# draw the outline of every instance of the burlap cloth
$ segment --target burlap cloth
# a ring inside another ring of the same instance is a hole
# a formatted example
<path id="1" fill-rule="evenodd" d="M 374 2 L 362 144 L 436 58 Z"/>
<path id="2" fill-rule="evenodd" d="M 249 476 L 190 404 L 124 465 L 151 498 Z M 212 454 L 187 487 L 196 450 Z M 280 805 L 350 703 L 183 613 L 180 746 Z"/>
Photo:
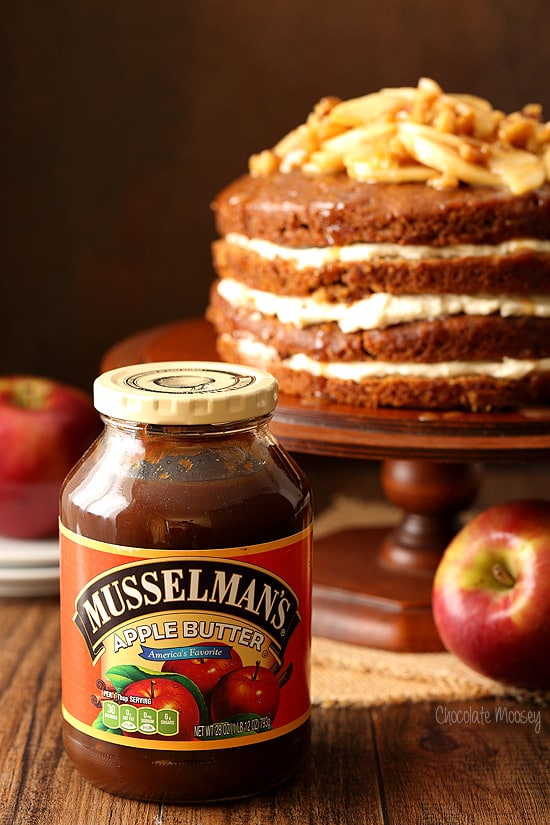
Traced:
<path id="1" fill-rule="evenodd" d="M 546 704 L 550 702 L 550 693 L 532 693 L 508 687 L 478 674 L 449 653 L 400 653 L 347 644 L 314 636 L 312 644 L 312 702 L 320 707 L 370 707 L 391 703 L 417 702 L 426 700 L 439 701 L 454 701 L 503 696 Z M 349 528 L 368 524 L 372 526 L 391 525 L 400 515 L 389 506 L 381 502 L 368 503 L 338 496 L 331 507 L 317 518 L 314 535 L 318 537 L 329 534 L 344 524 Z"/>

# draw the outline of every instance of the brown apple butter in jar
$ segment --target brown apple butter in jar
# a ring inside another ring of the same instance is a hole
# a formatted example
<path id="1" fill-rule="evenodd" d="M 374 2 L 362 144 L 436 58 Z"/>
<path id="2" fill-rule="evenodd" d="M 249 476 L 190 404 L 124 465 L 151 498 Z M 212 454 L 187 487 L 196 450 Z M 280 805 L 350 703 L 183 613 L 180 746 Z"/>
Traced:
<path id="1" fill-rule="evenodd" d="M 86 779 L 108 791 L 135 799 L 187 802 L 229 799 L 258 793 L 277 785 L 292 774 L 309 746 L 309 662 L 311 631 L 311 498 L 307 479 L 269 430 L 278 398 L 274 377 L 258 369 L 212 362 L 168 362 L 121 367 L 101 375 L 94 384 L 94 402 L 104 421 L 104 432 L 64 481 L 60 513 L 62 683 L 65 750 Z"/>

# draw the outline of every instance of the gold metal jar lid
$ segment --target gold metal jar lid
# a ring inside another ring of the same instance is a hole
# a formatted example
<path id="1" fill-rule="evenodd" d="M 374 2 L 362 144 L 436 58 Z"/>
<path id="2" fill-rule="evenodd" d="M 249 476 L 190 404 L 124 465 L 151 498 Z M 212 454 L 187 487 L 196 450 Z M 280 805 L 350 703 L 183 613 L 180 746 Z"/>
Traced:
<path id="1" fill-rule="evenodd" d="M 260 417 L 273 412 L 277 404 L 278 386 L 276 379 L 266 371 L 240 365 L 218 362 L 171 361 L 124 366 L 102 374 L 94 381 L 94 405 L 99 412 L 114 418 L 135 422 L 164 425 L 223 424 Z"/>

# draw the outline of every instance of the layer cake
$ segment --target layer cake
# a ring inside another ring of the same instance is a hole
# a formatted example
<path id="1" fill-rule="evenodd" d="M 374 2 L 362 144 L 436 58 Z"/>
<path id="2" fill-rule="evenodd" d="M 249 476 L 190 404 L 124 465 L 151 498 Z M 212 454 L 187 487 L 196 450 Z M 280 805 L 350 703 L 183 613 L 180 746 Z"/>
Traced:
<path id="1" fill-rule="evenodd" d="M 448 409 L 484 410 L 550 402 L 550 124 L 543 122 L 540 107 L 533 105 L 507 116 L 479 97 L 445 94 L 433 80 L 424 79 L 415 88 L 390 89 L 345 102 L 329 97 L 320 102 L 305 122 L 272 148 L 250 158 L 249 172 L 222 190 L 213 204 L 219 236 L 212 249 L 218 278 L 212 287 L 207 316 L 215 328 L 220 358 L 266 368 L 278 378 L 283 393 L 353 405 Z"/>

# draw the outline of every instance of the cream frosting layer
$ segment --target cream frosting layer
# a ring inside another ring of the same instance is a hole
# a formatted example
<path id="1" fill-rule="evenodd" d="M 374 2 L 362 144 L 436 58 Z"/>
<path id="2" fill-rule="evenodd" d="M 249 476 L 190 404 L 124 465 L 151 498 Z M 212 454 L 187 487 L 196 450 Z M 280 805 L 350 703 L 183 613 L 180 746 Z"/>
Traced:
<path id="1" fill-rule="evenodd" d="M 550 358 L 536 359 L 524 359 L 504 358 L 500 361 L 458 361 L 433 363 L 365 361 L 347 362 L 320 362 L 303 354 L 297 354 L 281 361 L 284 366 L 296 371 L 305 371 L 316 376 L 356 382 L 369 378 L 378 378 L 396 376 L 404 377 L 441 378 L 449 379 L 473 375 L 502 379 L 518 380 L 532 373 L 550 370 Z M 267 368 L 271 362 L 280 360 L 276 350 L 251 337 L 239 339 L 236 343 L 243 358 L 253 358 L 261 362 Z"/>
<path id="2" fill-rule="evenodd" d="M 217 285 L 218 293 L 235 308 L 243 307 L 266 316 L 275 317 L 282 323 L 302 328 L 315 324 L 335 322 L 344 333 L 383 328 L 395 324 L 424 320 L 430 321 L 458 314 L 483 315 L 499 314 L 503 317 L 519 316 L 550 317 L 550 296 L 507 296 L 431 294 L 427 295 L 394 295 L 387 293 L 374 293 L 367 298 L 349 304 L 316 300 L 315 295 L 309 298 L 276 295 L 271 293 L 253 289 L 240 282 L 230 278 L 222 278 Z"/>
<path id="3" fill-rule="evenodd" d="M 299 249 L 281 246 L 265 240 L 247 237 L 238 233 L 230 233 L 224 238 L 227 242 L 253 252 L 266 260 L 272 261 L 277 259 L 292 261 L 297 269 L 318 268 L 332 262 L 352 263 L 373 261 L 379 259 L 398 259 L 412 261 L 435 259 L 448 259 L 510 255 L 528 251 L 550 254 L 550 241 L 526 238 L 509 241 L 494 245 L 471 245 L 467 244 L 437 247 L 424 245 L 407 245 L 387 243 L 358 243 L 345 246 L 311 247 Z"/>

